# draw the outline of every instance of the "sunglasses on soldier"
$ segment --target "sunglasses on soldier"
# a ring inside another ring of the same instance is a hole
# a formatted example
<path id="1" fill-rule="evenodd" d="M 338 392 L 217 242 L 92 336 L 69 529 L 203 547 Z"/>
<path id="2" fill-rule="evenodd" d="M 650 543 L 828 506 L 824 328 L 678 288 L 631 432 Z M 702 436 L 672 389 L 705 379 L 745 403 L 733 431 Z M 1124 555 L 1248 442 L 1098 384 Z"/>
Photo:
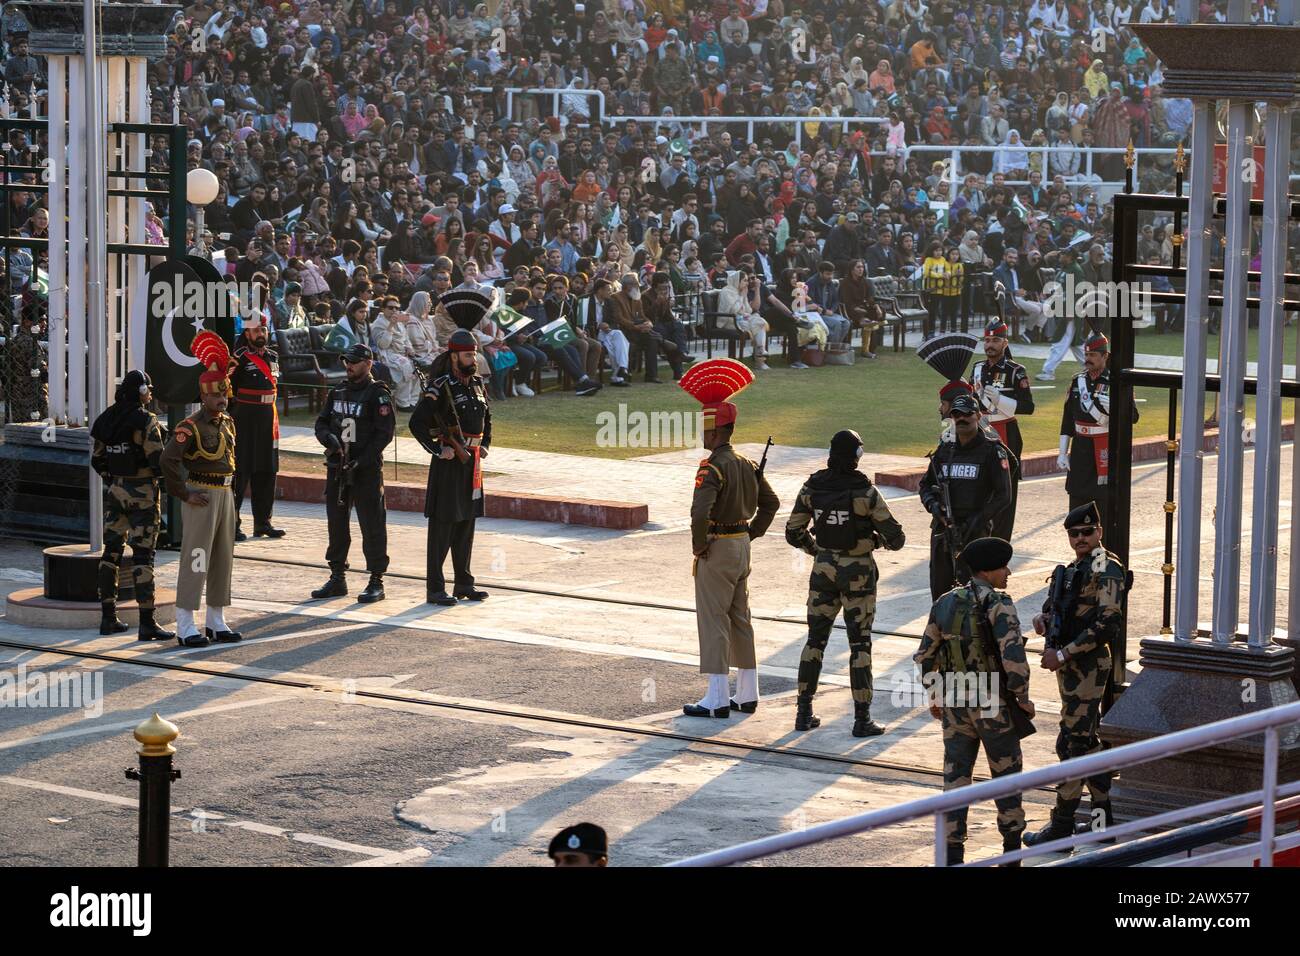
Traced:
<path id="1" fill-rule="evenodd" d="M 1097 530 L 1095 526 L 1087 526 L 1085 527 L 1077 527 L 1067 529 L 1067 533 L 1070 538 L 1085 537 L 1092 535 Z"/>

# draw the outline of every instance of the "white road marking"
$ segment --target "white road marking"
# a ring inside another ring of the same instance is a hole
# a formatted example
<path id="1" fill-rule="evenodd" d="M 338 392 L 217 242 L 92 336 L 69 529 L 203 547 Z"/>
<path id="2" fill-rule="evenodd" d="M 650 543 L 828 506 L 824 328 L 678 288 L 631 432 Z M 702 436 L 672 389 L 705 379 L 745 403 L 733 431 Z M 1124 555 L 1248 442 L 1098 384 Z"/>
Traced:
<path id="1" fill-rule="evenodd" d="M 396 850 L 367 846 L 324 836 L 251 821 L 224 819 L 219 815 L 207 813 L 200 808 L 191 809 L 172 806 L 169 811 L 173 815 L 191 815 L 197 819 L 218 821 L 219 826 L 271 836 L 373 858 L 367 862 L 371 865 L 388 865 L 421 856 L 428 856 L 429 852 L 422 848 Z M 138 800 L 121 796 L 59 785 L 31 779 L 0 775 L 0 783 L 134 809 L 138 808 Z"/>
<path id="2" fill-rule="evenodd" d="M 61 730 L 14 740 L 0 741 L 0 751 L 46 742 L 129 729 L 133 730 L 141 722 L 138 718 L 133 720 L 110 723 L 95 723 L 70 730 Z M 237 710 L 290 700 L 290 696 L 275 696 L 239 702 L 234 702 L 195 709 L 170 715 L 169 719 L 175 721 L 187 718 Z"/>

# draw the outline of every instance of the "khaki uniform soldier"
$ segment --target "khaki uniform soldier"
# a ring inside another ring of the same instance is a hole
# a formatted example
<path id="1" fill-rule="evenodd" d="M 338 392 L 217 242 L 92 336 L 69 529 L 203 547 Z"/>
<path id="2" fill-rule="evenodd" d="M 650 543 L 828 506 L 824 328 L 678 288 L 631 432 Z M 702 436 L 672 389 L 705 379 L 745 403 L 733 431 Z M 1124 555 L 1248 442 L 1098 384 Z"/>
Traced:
<path id="1" fill-rule="evenodd" d="M 92 466 L 104 481 L 104 550 L 99 564 L 98 587 L 102 607 L 101 634 L 122 633 L 130 627 L 116 617 L 119 563 L 128 543 L 132 549 L 132 575 L 139 612 L 139 640 L 171 639 L 175 634 L 160 627 L 155 620 L 154 551 L 160 523 L 159 483 L 164 438 L 162 426 L 146 407 L 152 399 L 151 382 L 146 372 L 129 370 L 116 390 L 114 405 L 97 418 L 92 427 Z"/>
<path id="2" fill-rule="evenodd" d="M 1011 544 L 1001 539 L 987 537 L 968 543 L 963 553 L 973 574 L 970 583 L 947 592 L 934 603 L 915 661 L 931 694 L 930 714 L 943 722 L 945 791 L 971 784 L 975 761 L 983 745 L 993 778 L 1022 770 L 1021 737 L 1009 708 L 1018 706 L 1031 718 L 1035 708 L 1028 696 L 1029 676 L 1024 643 L 1014 603 L 1004 589 L 1010 574 Z M 1005 853 L 1019 849 L 1026 822 L 1019 794 L 996 800 L 998 825 Z M 965 808 L 949 813 L 945 821 L 948 865 L 964 863 L 967 812 Z M 973 688 L 969 677 L 976 674 Z"/>
<path id="3" fill-rule="evenodd" d="M 226 413 L 230 389 L 228 379 L 229 355 L 226 345 L 216 333 L 201 332 L 190 347 L 207 369 L 200 377 L 202 410 L 178 424 L 160 459 L 168 493 L 184 502 L 182 510 L 183 528 L 177 587 L 177 614 L 178 642 L 186 647 L 202 647 L 214 642 L 238 642 L 242 636 L 228 627 L 224 619 L 224 608 L 230 605 L 235 525 L 235 516 L 231 486 L 235 465 L 235 425 Z M 206 631 L 200 634 L 193 619 L 206 585 Z"/>
<path id="4" fill-rule="evenodd" d="M 753 372 L 735 360 L 719 359 L 695 365 L 682 379 L 680 385 L 703 403 L 703 441 L 710 454 L 698 468 L 691 511 L 691 528 L 701 672 L 710 676 L 708 693 L 700 702 L 683 707 L 686 716 L 726 718 L 733 708 L 749 714 L 756 710 L 758 698 L 757 666 L 748 596 L 751 540 L 764 535 L 779 507 L 779 501 L 764 477 L 761 467 L 735 452 L 730 443 L 737 414 L 736 405 L 720 400 L 736 393 L 753 379 Z M 735 698 L 729 694 L 729 671 L 732 666 L 739 668 Z"/>
<path id="5" fill-rule="evenodd" d="M 813 474 L 801 488 L 786 526 L 786 542 L 815 557 L 808 590 L 808 640 L 800 658 L 795 731 L 806 731 L 821 725 L 812 708 L 824 655 L 836 617 L 843 608 L 850 651 L 849 670 L 855 717 L 852 733 L 857 737 L 880 735 L 884 729 L 871 720 L 872 682 L 871 631 L 875 611 L 878 571 L 872 552 L 881 546 L 898 551 L 905 543 L 905 534 L 876 488 L 857 467 L 864 448 L 858 432 L 845 429 L 833 436 L 826 468 Z"/>
<path id="6" fill-rule="evenodd" d="M 1041 666 L 1056 673 L 1062 713 L 1055 750 L 1060 760 L 1083 756 L 1103 748 L 1098 732 L 1102 700 L 1112 672 L 1111 647 L 1122 621 L 1124 595 L 1131 583 L 1131 575 L 1113 554 L 1101 547 L 1101 516 L 1095 503 L 1089 502 L 1069 512 L 1064 522 L 1076 557 L 1069 565 L 1059 566 L 1053 574 L 1048 600 L 1034 622 L 1035 630 L 1047 638 Z M 1074 816 L 1081 800 L 1084 781 L 1074 780 L 1058 785 L 1056 803 L 1048 826 L 1026 837 L 1025 843 L 1034 845 L 1071 836 L 1075 832 Z M 1111 772 L 1087 778 L 1094 826 L 1108 827 L 1115 822 L 1110 800 Z"/>

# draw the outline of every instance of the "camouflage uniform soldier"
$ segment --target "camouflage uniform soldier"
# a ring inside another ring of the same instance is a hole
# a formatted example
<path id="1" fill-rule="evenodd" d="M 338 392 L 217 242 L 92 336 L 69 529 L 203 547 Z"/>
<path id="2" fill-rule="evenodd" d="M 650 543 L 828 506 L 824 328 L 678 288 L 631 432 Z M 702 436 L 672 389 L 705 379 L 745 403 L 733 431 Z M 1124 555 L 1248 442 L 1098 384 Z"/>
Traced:
<path id="1" fill-rule="evenodd" d="M 1015 773 L 1022 769 L 1021 741 L 1008 708 L 1018 706 L 1031 718 L 1035 711 L 1029 696 L 1029 671 L 1015 604 L 1004 590 L 1010 572 L 1008 567 L 1013 551 L 1009 542 L 986 536 L 968 544 L 962 552 L 973 573 L 969 584 L 952 589 L 935 601 L 915 659 L 927 687 L 934 679 L 928 675 L 943 675 L 931 692 L 930 714 L 944 722 L 944 791 L 968 785 L 982 743 L 993 778 Z M 1003 838 L 1003 852 L 1019 850 L 1025 823 L 1020 794 L 996 800 L 998 828 Z M 948 865 L 964 863 L 967 809 L 949 812 L 945 820 Z M 976 690 L 992 699 L 969 702 L 970 685 L 953 677 L 977 672 Z M 1005 696 L 992 697 L 994 681 L 1005 682 Z"/>
<path id="2" fill-rule="evenodd" d="M 836 617 L 843 607 L 850 651 L 849 669 L 855 716 L 852 734 L 857 737 L 875 736 L 885 731 L 870 718 L 872 695 L 871 632 L 875 609 L 878 572 L 872 553 L 879 546 L 898 551 L 905 542 L 904 532 L 869 479 L 856 468 L 864 449 L 858 432 L 846 429 L 833 436 L 826 468 L 813 474 L 801 488 L 786 527 L 786 541 L 816 559 L 809 579 L 808 608 L 809 635 L 799 663 L 796 731 L 806 731 L 821 725 L 812 708 L 824 655 Z M 813 534 L 806 528 L 812 522 Z"/>
<path id="3" fill-rule="evenodd" d="M 139 640 L 170 639 L 176 635 L 160 627 L 154 619 L 154 550 L 160 522 L 159 481 L 161 474 L 160 457 L 164 447 L 163 430 L 155 415 L 146 408 L 152 397 L 150 379 L 143 371 L 128 371 L 115 393 L 115 404 L 98 417 L 92 427 L 92 466 L 103 480 L 105 488 L 104 523 L 104 550 L 99 564 L 98 586 L 102 610 L 100 634 L 122 633 L 129 627 L 117 618 L 118 568 L 127 543 L 132 547 L 133 579 L 139 611 Z"/>
<path id="4" fill-rule="evenodd" d="M 1076 558 L 1071 564 L 1058 568 L 1057 574 L 1064 573 L 1068 584 L 1060 609 L 1053 607 L 1050 591 L 1042 613 L 1033 620 L 1036 632 L 1048 635 L 1048 648 L 1044 651 L 1041 666 L 1056 673 L 1061 704 L 1061 716 L 1055 752 L 1061 761 L 1099 751 L 1102 746 L 1098 732 L 1101 703 L 1112 669 L 1111 644 L 1118 634 L 1123 614 L 1123 598 L 1132 578 L 1115 556 L 1101 546 L 1101 517 L 1095 503 L 1089 502 L 1068 513 L 1065 523 Z M 1056 804 L 1048 825 L 1025 839 L 1026 844 L 1034 845 L 1074 834 L 1074 816 L 1082 796 L 1083 780 L 1074 780 L 1058 785 Z M 1087 778 L 1093 822 L 1108 827 L 1115 822 L 1110 800 L 1111 772 Z M 1059 635 L 1050 634 L 1053 615 L 1059 614 Z"/>

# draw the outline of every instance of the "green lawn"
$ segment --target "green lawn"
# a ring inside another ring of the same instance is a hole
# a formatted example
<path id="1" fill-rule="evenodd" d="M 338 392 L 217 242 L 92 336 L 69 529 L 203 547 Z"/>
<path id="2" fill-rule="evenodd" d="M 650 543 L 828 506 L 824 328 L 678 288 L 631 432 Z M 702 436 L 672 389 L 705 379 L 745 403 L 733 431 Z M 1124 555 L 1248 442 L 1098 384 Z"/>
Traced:
<path id="1" fill-rule="evenodd" d="M 1181 356 L 1183 352 L 1183 338 L 1181 332 L 1159 334 L 1153 329 L 1139 329 L 1136 336 L 1135 351 L 1139 354 L 1143 353 L 1176 356 Z M 1297 347 L 1297 333 L 1300 327 L 1293 326 L 1284 328 L 1282 352 L 1284 365 L 1296 363 Z M 1247 361 L 1256 361 L 1258 357 L 1258 329 L 1249 329 L 1247 333 Z M 1220 337 L 1212 334 L 1207 341 L 1207 358 L 1216 360 L 1219 355 Z"/>
<path id="2" fill-rule="evenodd" d="M 855 366 L 789 371 L 780 358 L 735 400 L 741 411 L 736 436 L 738 442 L 763 442 L 769 435 L 780 445 L 823 447 L 837 429 L 852 428 L 862 433 L 868 452 L 920 456 L 932 448 L 938 435 L 937 392 L 941 379 L 909 350 L 901 353 L 882 350 L 878 361 L 859 360 Z M 582 398 L 549 390 L 535 399 L 515 398 L 493 405 L 494 443 L 504 447 L 613 458 L 637 457 L 671 449 L 647 447 L 602 447 L 597 444 L 602 411 L 617 415 L 620 402 L 631 412 L 694 412 L 699 406 L 677 386 L 667 381 L 661 385 L 636 384 L 623 390 L 608 386 L 594 397 Z M 1036 414 L 1019 419 L 1027 453 L 1057 448 L 1061 412 L 1068 388 L 1068 365 L 1058 372 L 1055 388 L 1035 391 Z M 1167 434 L 1167 392 L 1142 388 L 1135 438 Z M 1139 351 L 1155 352 L 1158 346 L 1181 346 L 1181 336 L 1139 332 Z M 311 417 L 297 409 L 286 418 L 293 424 L 310 424 Z M 1031 376 L 1041 370 L 1042 361 L 1026 361 Z M 1254 417 L 1254 401 L 1248 398 L 1246 415 Z M 1291 401 L 1284 402 L 1284 417 L 1291 417 Z M 1213 405 L 1212 396 L 1207 403 L 1207 416 Z M 404 430 L 406 415 L 398 419 Z"/>

